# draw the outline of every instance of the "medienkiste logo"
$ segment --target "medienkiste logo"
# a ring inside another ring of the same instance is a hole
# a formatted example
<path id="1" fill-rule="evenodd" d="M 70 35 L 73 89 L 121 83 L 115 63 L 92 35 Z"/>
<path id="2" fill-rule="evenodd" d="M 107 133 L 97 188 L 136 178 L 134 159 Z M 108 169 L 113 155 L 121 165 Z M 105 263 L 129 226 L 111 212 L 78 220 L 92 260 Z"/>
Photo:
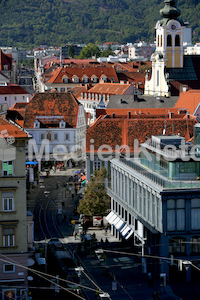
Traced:
<path id="1" fill-rule="evenodd" d="M 16 159 L 16 148 L 12 145 L 15 141 L 15 139 L 14 137 L 9 135 L 7 130 L 3 130 L 1 131 L 0 132 L 0 160 L 3 161 L 11 161 Z"/>

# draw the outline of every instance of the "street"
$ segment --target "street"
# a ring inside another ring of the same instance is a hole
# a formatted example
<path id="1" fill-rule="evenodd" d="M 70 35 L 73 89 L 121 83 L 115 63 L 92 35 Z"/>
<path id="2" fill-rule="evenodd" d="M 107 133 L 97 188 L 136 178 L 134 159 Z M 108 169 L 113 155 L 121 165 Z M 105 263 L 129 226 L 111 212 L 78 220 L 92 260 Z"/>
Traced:
<path id="1" fill-rule="evenodd" d="M 99 289 L 109 293 L 112 299 L 152 299 L 152 295 L 156 287 L 149 287 L 146 275 L 141 273 L 141 263 L 134 256 L 128 255 L 121 255 L 120 252 L 128 252 L 130 249 L 126 249 L 122 243 L 112 236 L 110 232 L 106 233 L 105 230 L 93 227 L 88 229 L 87 234 L 94 234 L 99 242 L 99 246 L 106 250 L 104 262 L 100 262 L 96 256 L 93 250 L 86 253 L 81 247 L 81 241 L 80 237 L 74 238 L 73 233 L 72 224 L 70 224 L 70 219 L 75 217 L 74 215 L 75 209 L 78 203 L 78 194 L 74 198 L 71 193 L 67 191 L 66 184 L 70 176 L 74 175 L 75 170 L 71 169 L 63 174 L 61 170 L 58 174 L 50 174 L 50 177 L 41 176 L 39 184 L 30 193 L 28 199 L 28 209 L 32 211 L 34 215 L 35 229 L 35 245 L 43 245 L 53 238 L 58 238 L 73 255 L 76 263 L 81 263 L 84 270 L 81 273 L 81 285 L 87 287 L 81 289 L 83 293 L 83 299 L 96 299 L 95 290 Z M 48 295 L 54 300 L 57 296 L 54 289 L 54 284 L 48 287 L 53 289 L 48 291 Z M 66 292 L 59 292 L 60 299 L 65 299 Z M 68 295 L 66 299 L 73 299 L 73 296 Z M 119 252 L 119 254 L 113 254 L 112 250 Z M 103 244 L 100 244 L 100 240 L 104 242 Z M 38 300 L 38 293 L 35 294 Z M 107 237 L 108 244 L 105 242 Z M 42 295 L 40 291 L 39 295 Z"/>

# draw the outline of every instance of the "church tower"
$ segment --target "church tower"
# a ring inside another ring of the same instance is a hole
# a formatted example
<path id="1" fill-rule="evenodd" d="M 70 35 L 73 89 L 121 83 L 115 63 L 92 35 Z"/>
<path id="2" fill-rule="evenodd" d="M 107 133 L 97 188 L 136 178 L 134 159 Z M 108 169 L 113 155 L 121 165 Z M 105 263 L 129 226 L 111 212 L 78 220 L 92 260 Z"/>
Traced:
<path id="1" fill-rule="evenodd" d="M 184 35 L 184 31 L 186 26 L 183 21 L 178 18 L 180 15 L 180 11 L 176 8 L 174 0 L 164 0 L 165 4 L 164 8 L 160 10 L 160 14 L 163 18 L 157 22 L 156 27 L 156 51 L 153 53 L 151 58 L 152 62 L 152 75 L 149 81 L 148 75 L 146 76 L 145 87 L 145 95 L 164 96 L 170 96 L 169 86 L 167 82 L 167 76 L 165 73 L 166 68 L 184 68 L 184 51 L 183 47 Z"/>

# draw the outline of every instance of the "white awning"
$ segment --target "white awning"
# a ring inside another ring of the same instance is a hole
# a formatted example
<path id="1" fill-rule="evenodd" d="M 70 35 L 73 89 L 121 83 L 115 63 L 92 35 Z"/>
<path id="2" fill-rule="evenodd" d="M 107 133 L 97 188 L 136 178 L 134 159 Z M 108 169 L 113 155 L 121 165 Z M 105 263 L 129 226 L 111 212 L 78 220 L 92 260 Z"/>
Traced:
<path id="1" fill-rule="evenodd" d="M 126 240 L 130 237 L 131 237 L 134 232 L 132 229 L 128 234 L 128 236 L 127 234 L 125 238 Z"/>
<path id="2" fill-rule="evenodd" d="M 123 237 L 124 236 L 125 237 L 131 229 L 130 228 L 128 225 L 121 233 Z"/>
<path id="3" fill-rule="evenodd" d="M 114 225 L 116 228 L 116 224 L 120 221 L 120 218 L 118 217 L 116 217 L 113 222 L 112 225 Z"/>
<path id="4" fill-rule="evenodd" d="M 114 211 L 111 211 L 106 218 L 107 221 L 116 228 L 125 239 L 128 239 L 134 232 L 132 228 L 126 224 L 126 222 L 121 219 Z"/>
<path id="5" fill-rule="evenodd" d="M 112 211 L 106 216 L 106 219 L 109 223 L 110 218 L 114 215 L 116 214 Z"/>

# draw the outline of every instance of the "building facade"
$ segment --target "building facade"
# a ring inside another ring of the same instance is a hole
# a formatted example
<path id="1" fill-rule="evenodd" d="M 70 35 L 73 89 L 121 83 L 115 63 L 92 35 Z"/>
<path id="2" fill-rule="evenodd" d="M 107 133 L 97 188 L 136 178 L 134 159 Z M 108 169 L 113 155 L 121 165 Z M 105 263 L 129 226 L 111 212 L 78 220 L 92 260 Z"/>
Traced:
<path id="1" fill-rule="evenodd" d="M 38 93 L 32 98 L 31 102 L 27 105 L 25 115 L 24 126 L 33 138 L 29 142 L 29 149 L 27 155 L 29 156 L 28 160 L 39 159 L 40 153 L 44 160 L 60 161 L 64 161 L 66 162 L 74 156 L 74 160 L 81 149 L 85 148 L 86 128 L 86 118 L 83 106 L 81 105 L 71 93 Z"/>
<path id="2" fill-rule="evenodd" d="M 191 280 L 191 270 L 189 261 L 194 260 L 198 260 L 200 253 L 199 243 L 200 237 L 200 224 L 199 220 L 200 206 L 200 200 L 199 193 L 200 189 L 199 176 L 200 175 L 199 162 L 195 161 L 195 155 L 192 151 L 193 158 L 189 157 L 187 148 L 186 160 L 181 160 L 180 146 L 185 144 L 185 140 L 179 136 L 153 136 L 150 142 L 142 144 L 142 150 L 139 158 L 127 159 L 126 158 L 114 159 L 111 162 L 111 187 L 108 187 L 108 193 L 111 198 L 111 212 L 107 218 L 112 227 L 113 234 L 121 238 L 128 239 L 132 238 L 135 246 L 134 251 L 138 248 L 141 255 L 147 254 L 160 257 L 159 264 L 157 264 L 155 259 L 146 259 L 145 266 L 146 272 L 150 273 L 154 276 L 164 274 L 171 283 L 178 274 L 180 263 L 185 263 L 188 267 L 184 269 L 185 275 L 185 280 Z M 175 259 L 174 263 L 170 259 L 173 257 Z"/>
<path id="3" fill-rule="evenodd" d="M 26 204 L 26 187 L 25 164 L 25 151 L 28 134 L 12 122 L 10 122 L 1 118 L 0 121 L 1 140 L 0 159 L 0 200 L 1 204 L 0 215 L 0 249 L 1 254 L 0 269 L 0 288 L 3 299 L 10 295 L 15 299 L 20 296 L 25 296 L 27 292 L 27 280 L 28 272 L 26 268 L 28 265 L 27 238 L 27 227 Z"/>

